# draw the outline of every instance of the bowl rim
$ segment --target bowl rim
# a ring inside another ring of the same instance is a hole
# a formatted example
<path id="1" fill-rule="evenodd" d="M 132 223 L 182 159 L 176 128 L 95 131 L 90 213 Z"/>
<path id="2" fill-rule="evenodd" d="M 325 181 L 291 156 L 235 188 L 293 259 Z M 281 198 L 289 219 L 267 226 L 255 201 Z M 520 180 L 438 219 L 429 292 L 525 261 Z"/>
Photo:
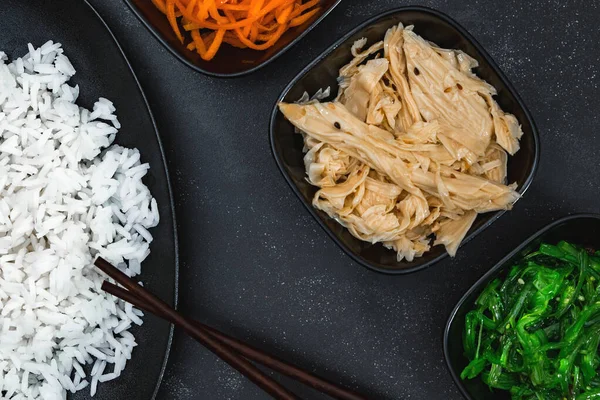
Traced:
<path id="1" fill-rule="evenodd" d="M 192 69 L 205 75 L 218 78 L 232 78 L 244 76 L 252 73 L 269 64 L 287 51 L 296 44 L 307 34 L 312 30 L 338 6 L 342 0 L 336 0 L 329 9 L 325 10 L 322 15 L 297 36 L 289 43 L 262 63 L 258 64 L 247 70 L 233 73 L 226 73 L 212 72 L 198 66 L 187 59 L 182 55 L 169 43 L 165 39 L 151 23 L 141 12 L 132 0 L 123 0 L 136 17 L 161 44 L 178 60 Z"/>
<path id="2" fill-rule="evenodd" d="M 478 290 L 499 270 L 506 267 L 507 262 L 520 252 L 527 246 L 541 236 L 557 226 L 567 222 L 579 219 L 595 219 L 600 221 L 600 214 L 588 213 L 580 213 L 566 216 L 552 222 L 543 227 L 530 236 L 519 245 L 500 260 L 471 286 L 462 296 L 453 309 L 449 316 L 444 329 L 443 338 L 443 351 L 446 365 L 456 385 L 465 399 L 469 400 L 473 400 L 472 396 L 465 388 L 459 373 L 455 370 L 450 361 L 449 348 L 448 350 L 450 328 L 454 322 L 456 315 L 470 296 L 470 295 Z"/>
<path id="3" fill-rule="evenodd" d="M 275 147 L 275 125 L 278 113 L 278 103 L 282 101 L 294 85 L 320 62 L 327 57 L 336 49 L 347 41 L 353 36 L 379 20 L 394 14 L 410 11 L 415 11 L 429 14 L 450 25 L 461 35 L 472 44 L 495 72 L 502 83 L 513 96 L 516 102 L 523 111 L 525 117 L 531 126 L 534 148 L 533 165 L 522 186 L 516 191 L 522 196 L 530 186 L 536 174 L 538 168 L 540 155 L 540 143 L 538 130 L 532 115 L 513 85 L 497 64 L 478 41 L 456 21 L 449 16 L 442 12 L 425 6 L 401 6 L 380 13 L 366 20 L 345 34 L 308 64 L 298 73 L 282 91 L 274 105 L 269 126 L 269 140 L 272 154 L 281 173 L 292 190 L 312 216 L 335 243 L 352 259 L 359 264 L 373 271 L 388 275 L 404 275 L 422 270 L 448 257 L 447 251 L 428 261 L 410 268 L 397 269 L 380 266 L 357 255 L 342 242 L 333 231 L 327 227 L 315 210 L 304 198 L 285 169 L 281 158 Z M 490 214 L 490 218 L 483 224 L 465 237 L 460 246 L 460 248 L 474 238 L 504 214 L 508 210 L 501 210 Z"/>

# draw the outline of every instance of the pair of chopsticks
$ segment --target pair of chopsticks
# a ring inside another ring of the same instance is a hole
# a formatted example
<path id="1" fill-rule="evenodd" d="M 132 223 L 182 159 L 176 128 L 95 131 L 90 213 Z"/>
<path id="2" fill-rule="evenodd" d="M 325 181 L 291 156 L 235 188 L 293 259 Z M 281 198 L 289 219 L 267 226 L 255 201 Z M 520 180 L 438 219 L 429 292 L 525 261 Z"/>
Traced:
<path id="1" fill-rule="evenodd" d="M 142 310 L 153 314 L 172 323 L 176 326 L 184 329 L 186 333 L 195 339 L 276 399 L 285 400 L 297 400 L 300 398 L 257 368 L 251 361 L 259 363 L 289 377 L 305 384 L 321 392 L 341 400 L 366 400 L 366 397 L 334 384 L 296 366 L 292 365 L 208 326 L 183 316 L 166 303 L 138 284 L 118 269 L 102 258 L 97 258 L 94 265 L 123 287 L 104 281 L 101 289 L 129 303 Z"/>

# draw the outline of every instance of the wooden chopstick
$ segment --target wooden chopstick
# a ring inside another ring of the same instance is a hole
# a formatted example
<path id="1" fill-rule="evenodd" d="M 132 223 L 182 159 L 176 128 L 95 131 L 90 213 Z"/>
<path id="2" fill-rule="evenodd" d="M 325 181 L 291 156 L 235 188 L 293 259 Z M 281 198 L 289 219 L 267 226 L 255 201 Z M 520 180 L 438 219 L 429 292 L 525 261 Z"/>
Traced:
<path id="1" fill-rule="evenodd" d="M 200 329 L 203 329 L 218 340 L 222 342 L 248 359 L 259 363 L 289 377 L 305 384 L 321 392 L 341 400 L 366 400 L 366 397 L 342 387 L 336 385 L 322 378 L 291 364 L 286 363 L 286 362 L 227 335 L 211 327 L 194 320 L 190 320 Z M 120 287 L 109 282 L 105 281 L 102 286 L 103 290 L 130 303 L 138 308 L 161 317 L 160 311 L 146 304 L 130 292 Z"/>
<path id="2" fill-rule="evenodd" d="M 118 283 L 127 289 L 139 299 L 145 303 L 150 305 L 158 313 L 157 315 L 184 329 L 191 336 L 234 368 L 244 375 L 258 386 L 275 398 L 281 400 L 299 400 L 299 398 L 280 384 L 262 372 L 248 360 L 240 356 L 227 346 L 202 329 L 200 329 L 193 323 L 173 309 L 166 303 L 155 296 L 134 281 L 122 272 L 102 258 L 97 258 L 94 265 L 112 278 Z"/>

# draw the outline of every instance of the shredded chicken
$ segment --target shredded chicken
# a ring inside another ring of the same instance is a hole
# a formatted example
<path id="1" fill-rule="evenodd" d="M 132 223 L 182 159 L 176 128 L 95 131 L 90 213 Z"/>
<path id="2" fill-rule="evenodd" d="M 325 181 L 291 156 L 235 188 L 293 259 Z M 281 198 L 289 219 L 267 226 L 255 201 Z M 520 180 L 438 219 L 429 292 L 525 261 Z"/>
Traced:
<path id="1" fill-rule="evenodd" d="M 515 184 L 507 185 L 507 156 L 518 151 L 522 132 L 516 117 L 503 112 L 494 99 L 496 89 L 470 72 L 478 63 L 462 51 L 441 49 L 414 33 L 411 27 L 399 25 L 388 30 L 383 40 L 362 51 L 368 41 L 361 39 L 351 48 L 354 59 L 340 70 L 338 96 L 333 102 L 321 102 L 315 98 L 295 104 L 279 103 L 281 113 L 304 135 L 306 155 L 304 159 L 308 181 L 319 188 L 313 199 L 313 206 L 325 212 L 345 227 L 357 238 L 373 243 L 379 242 L 397 252 L 398 259 L 411 261 L 430 249 L 433 235 L 434 245 L 443 244 L 450 255 L 454 255 L 479 213 L 510 209 L 519 198 Z"/>

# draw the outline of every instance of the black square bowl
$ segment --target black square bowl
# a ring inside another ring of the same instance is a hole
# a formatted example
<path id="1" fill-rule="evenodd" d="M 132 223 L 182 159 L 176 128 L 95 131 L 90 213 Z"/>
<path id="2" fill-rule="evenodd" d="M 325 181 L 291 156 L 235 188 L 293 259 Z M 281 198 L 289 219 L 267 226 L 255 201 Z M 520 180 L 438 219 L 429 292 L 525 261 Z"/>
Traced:
<path id="1" fill-rule="evenodd" d="M 508 161 L 508 181 L 518 183 L 518 192 L 523 194 L 532 181 L 538 164 L 539 154 L 539 142 L 537 129 L 529 112 L 512 85 L 487 53 L 467 31 L 446 15 L 428 8 L 414 6 L 397 8 L 379 15 L 365 22 L 347 34 L 301 71 L 284 90 L 277 101 L 294 102 L 305 92 L 313 95 L 318 89 L 330 87 L 333 93 L 337 93 L 337 82 L 338 70 L 352 59 L 350 48 L 356 40 L 366 37 L 369 44 L 382 40 L 386 31 L 401 22 L 405 25 L 414 25 L 415 32 L 426 39 L 446 48 L 462 50 L 478 61 L 477 75 L 494 86 L 498 92 L 496 99 L 502 109 L 515 115 L 522 126 L 523 134 L 520 151 Z M 350 232 L 324 213 L 312 207 L 311 202 L 317 189 L 306 181 L 303 160 L 303 143 L 302 138 L 275 105 L 271 118 L 270 133 L 272 152 L 280 169 L 290 186 L 319 224 L 342 249 L 357 262 L 375 271 L 391 274 L 410 273 L 427 267 L 447 256 L 444 246 L 436 246 L 422 256 L 411 261 L 398 262 L 394 251 L 387 249 L 380 244 L 371 244 L 353 237 Z M 474 237 L 501 216 L 504 211 L 479 215 L 464 240 L 463 244 Z"/>
<path id="2" fill-rule="evenodd" d="M 290 29 L 269 49 L 262 51 L 236 48 L 225 44 L 221 47 L 214 58 L 209 61 L 203 60 L 197 52 L 188 50 L 186 46 L 192 39 L 187 33 L 182 31 L 186 40 L 183 45 L 178 39 L 172 29 L 165 15 L 155 7 L 151 0 L 124 0 L 133 12 L 152 34 L 178 59 L 191 68 L 206 75 L 225 78 L 242 76 L 251 73 L 268 64 L 289 49 L 300 40 L 321 21 L 339 4 L 342 0 L 321 0 L 321 10 L 303 24 Z"/>
<path id="3" fill-rule="evenodd" d="M 600 249 L 600 215 L 592 214 L 580 214 L 566 217 L 556 221 L 537 232 L 500 261 L 473 285 L 459 301 L 450 315 L 444 333 L 444 353 L 447 365 L 456 384 L 465 398 L 471 400 L 510 400 L 510 392 L 498 390 L 492 391 L 478 378 L 470 380 L 462 380 L 459 375 L 469 362 L 464 355 L 462 339 L 466 313 L 473 309 L 476 300 L 484 288 L 495 278 L 504 276 L 513 265 L 524 256 L 538 249 L 541 243 L 556 244 L 562 240 L 587 248 Z"/>

